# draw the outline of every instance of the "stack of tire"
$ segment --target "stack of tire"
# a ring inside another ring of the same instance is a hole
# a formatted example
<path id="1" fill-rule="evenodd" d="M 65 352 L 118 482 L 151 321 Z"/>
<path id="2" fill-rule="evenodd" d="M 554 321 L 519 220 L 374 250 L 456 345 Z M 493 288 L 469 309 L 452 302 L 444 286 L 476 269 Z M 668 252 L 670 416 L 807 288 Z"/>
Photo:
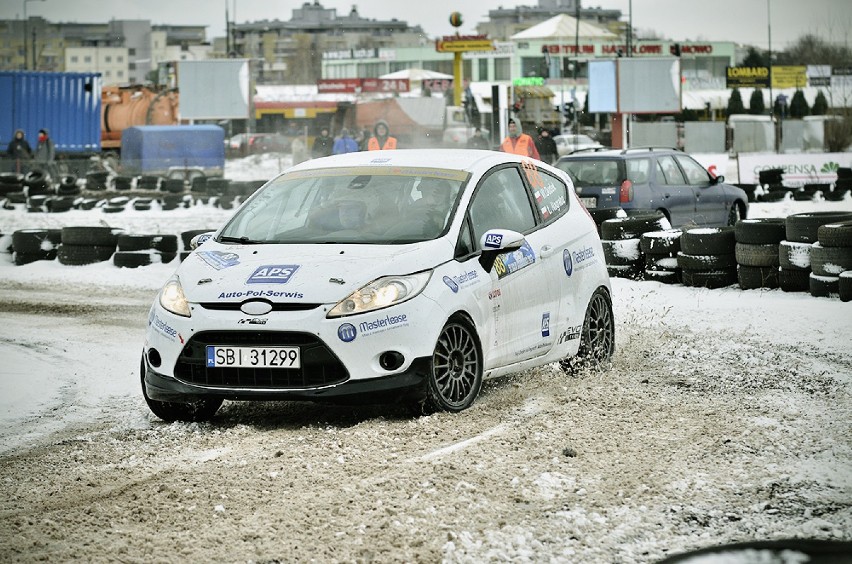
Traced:
<path id="1" fill-rule="evenodd" d="M 131 190 L 133 178 L 129 176 L 120 175 L 113 178 L 113 186 L 116 191 L 126 191 Z"/>
<path id="2" fill-rule="evenodd" d="M 734 227 L 736 244 L 735 249 L 735 257 L 737 264 L 737 275 L 740 288 L 744 290 L 779 287 L 779 245 L 786 237 L 786 220 L 782 218 L 760 218 L 739 220 Z"/>
<path id="3" fill-rule="evenodd" d="M 841 167 L 837 169 L 837 179 L 831 190 L 825 191 L 823 193 L 825 199 L 831 201 L 838 201 L 843 200 L 852 189 L 852 168 L 846 167 Z"/>
<path id="4" fill-rule="evenodd" d="M 9 172 L 7 173 L 0 173 L 0 198 L 9 204 L 25 202 L 25 197 L 22 190 L 23 184 L 23 175 L 17 173 Z M 8 207 L 4 204 L 4 208 Z"/>
<path id="5" fill-rule="evenodd" d="M 73 175 L 66 175 L 61 177 L 55 191 L 56 195 L 45 201 L 45 207 L 48 212 L 55 213 L 68 211 L 73 208 L 81 191 L 77 183 L 77 177 Z"/>
<path id="6" fill-rule="evenodd" d="M 144 197 L 140 197 L 133 200 L 133 208 L 138 211 L 147 211 L 151 209 L 152 205 L 152 198 Z"/>
<path id="7" fill-rule="evenodd" d="M 117 197 L 109 198 L 106 203 L 101 209 L 103 213 L 118 213 L 124 211 L 126 207 L 129 202 L 129 198 L 125 196 L 119 196 Z"/>
<path id="8" fill-rule="evenodd" d="M 214 229 L 198 229 L 183 231 L 180 236 L 182 243 L 182 250 L 180 253 L 180 261 L 182 262 L 192 252 L 191 243 L 192 239 L 197 235 L 205 233 L 212 233 L 216 231 L 215 227 Z"/>
<path id="9" fill-rule="evenodd" d="M 15 265 L 25 265 L 41 260 L 54 260 L 57 256 L 57 250 L 61 242 L 61 229 L 25 229 L 12 232 L 12 239 L 13 261 Z"/>
<path id="10" fill-rule="evenodd" d="M 681 282 L 681 269 L 678 265 L 677 255 L 681 250 L 680 239 L 682 235 L 682 230 L 671 229 L 662 231 L 654 231 L 643 233 L 640 239 L 640 248 L 645 258 L 645 266 L 644 279 L 670 284 L 676 284 Z"/>
<path id="11" fill-rule="evenodd" d="M 102 191 L 107 189 L 107 184 L 109 175 L 108 171 L 103 171 L 98 170 L 86 172 L 86 189 L 90 191 Z"/>
<path id="12" fill-rule="evenodd" d="M 185 189 L 185 184 L 183 178 L 168 178 L 162 180 L 160 186 L 162 191 L 168 193 L 161 198 L 161 205 L 163 210 L 173 210 L 183 206 L 183 193 Z"/>
<path id="13" fill-rule="evenodd" d="M 604 221 L 611 219 L 627 217 L 627 213 L 620 207 L 613 208 L 593 208 L 587 210 L 596 224 L 599 237 L 601 234 L 601 226 Z"/>
<path id="14" fill-rule="evenodd" d="M 736 240 L 733 226 L 720 228 L 691 228 L 683 231 L 680 240 L 681 250 L 677 258 L 678 265 L 681 269 L 681 276 L 683 285 L 693 287 L 701 287 L 713 289 L 729 286 L 737 283 L 737 266 L 735 254 Z"/>
<path id="15" fill-rule="evenodd" d="M 169 263 L 176 257 L 178 248 L 176 235 L 150 235 L 118 234 L 117 239 L 117 250 L 113 256 L 113 262 L 117 267 L 132 268 L 149 265 L 155 262 Z"/>
<path id="16" fill-rule="evenodd" d="M 778 168 L 763 170 L 758 173 L 759 177 L 759 181 L 764 193 L 760 196 L 759 201 L 768 202 L 774 202 L 783 200 L 791 190 L 783 185 L 783 169 Z"/>
<path id="17" fill-rule="evenodd" d="M 671 224 L 662 212 L 654 211 L 635 212 L 627 217 L 620 217 L 604 220 L 601 224 L 601 237 L 606 265 L 610 276 L 637 280 L 642 279 L 645 269 L 645 257 L 641 248 L 641 236 L 646 233 L 671 229 Z"/>
<path id="18" fill-rule="evenodd" d="M 143 175 L 137 178 L 137 190 L 149 190 L 154 191 L 158 190 L 160 183 L 160 177 L 153 175 Z"/>
<path id="19" fill-rule="evenodd" d="M 102 226 L 74 226 L 70 227 L 63 227 L 61 233 L 61 244 L 57 251 L 57 258 L 61 264 L 78 266 L 107 261 L 111 259 L 116 249 L 118 235 L 120 230 Z"/>
<path id="20" fill-rule="evenodd" d="M 210 177 L 207 181 L 206 185 L 209 202 L 218 206 L 220 206 L 220 201 L 227 200 L 228 196 L 227 196 L 230 186 L 230 180 L 223 177 Z"/>
<path id="21" fill-rule="evenodd" d="M 830 212 L 811 212 L 794 214 L 787 217 L 785 223 L 785 240 L 779 244 L 779 258 L 781 269 L 779 273 L 779 285 L 783 291 L 792 292 L 808 292 L 813 289 L 818 296 L 826 293 L 825 281 L 818 278 L 812 279 L 812 255 L 814 244 L 818 242 L 818 230 L 821 225 L 852 220 L 852 212 Z"/>
<path id="22" fill-rule="evenodd" d="M 812 270 L 809 280 L 809 288 L 811 295 L 819 297 L 831 297 L 840 296 L 843 301 L 850 301 L 849 275 L 852 271 L 852 217 L 848 220 L 824 224 L 818 227 L 817 235 L 818 241 L 813 246 L 811 253 L 811 266 Z M 841 291 L 841 280 L 844 284 Z"/>

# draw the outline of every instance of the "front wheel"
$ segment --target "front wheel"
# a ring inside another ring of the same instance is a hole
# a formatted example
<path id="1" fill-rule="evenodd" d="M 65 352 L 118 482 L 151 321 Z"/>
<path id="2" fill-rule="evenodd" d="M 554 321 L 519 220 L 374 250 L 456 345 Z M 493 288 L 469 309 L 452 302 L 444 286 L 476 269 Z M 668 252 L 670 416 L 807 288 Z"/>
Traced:
<path id="1" fill-rule="evenodd" d="M 451 319 L 443 328 L 436 343 L 432 357 L 431 368 L 427 383 L 427 393 L 426 406 L 429 410 L 440 411 L 459 412 L 469 407 L 478 395 L 482 385 L 483 362 L 480 347 L 473 328 L 465 319 Z"/>
<path id="2" fill-rule="evenodd" d="M 181 421 L 186 422 L 210 421 L 223 403 L 223 399 L 201 399 L 186 403 L 156 401 L 148 397 L 145 385 L 145 363 L 143 358 L 141 366 L 141 383 L 144 398 L 150 410 L 159 418 L 167 422 Z"/>
<path id="3" fill-rule="evenodd" d="M 727 226 L 735 226 L 743 217 L 742 211 L 739 202 L 734 202 L 729 210 L 728 221 Z"/>
<path id="4" fill-rule="evenodd" d="M 593 294 L 588 304 L 584 320 L 579 349 L 576 356 L 561 361 L 560 365 L 566 371 L 582 365 L 597 367 L 608 361 L 613 356 L 615 348 L 615 340 L 614 319 L 610 297 L 604 289 L 598 288 Z"/>

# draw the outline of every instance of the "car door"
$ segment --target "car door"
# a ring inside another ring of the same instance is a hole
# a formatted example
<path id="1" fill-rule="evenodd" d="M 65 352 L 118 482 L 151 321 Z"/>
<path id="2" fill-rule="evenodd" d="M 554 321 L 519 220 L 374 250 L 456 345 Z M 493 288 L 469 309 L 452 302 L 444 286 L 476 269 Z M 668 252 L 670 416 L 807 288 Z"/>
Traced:
<path id="1" fill-rule="evenodd" d="M 660 155 L 656 158 L 655 175 L 656 182 L 652 183 L 652 189 L 655 193 L 655 203 L 653 207 L 666 209 L 669 214 L 669 218 L 673 227 L 679 227 L 693 222 L 696 206 L 697 189 L 689 184 L 684 176 L 673 155 Z"/>
<path id="2" fill-rule="evenodd" d="M 542 355 L 551 347 L 554 336 L 549 324 L 558 314 L 559 300 L 558 285 L 549 271 L 562 263 L 546 232 L 536 229 L 537 221 L 530 195 L 520 166 L 512 165 L 494 169 L 483 177 L 469 206 L 468 217 L 474 249 L 479 251 L 481 238 L 490 229 L 508 229 L 525 234 L 525 243 L 520 249 L 500 255 L 489 273 L 491 285 L 488 295 L 488 321 L 481 337 L 487 367 L 499 367 Z"/>
<path id="3" fill-rule="evenodd" d="M 717 226 L 724 226 L 727 222 L 728 212 L 727 197 L 722 186 L 713 182 L 708 171 L 696 161 L 687 155 L 676 155 L 675 157 L 685 175 L 687 182 L 692 186 L 696 193 L 696 203 L 695 222 L 700 225 Z"/>

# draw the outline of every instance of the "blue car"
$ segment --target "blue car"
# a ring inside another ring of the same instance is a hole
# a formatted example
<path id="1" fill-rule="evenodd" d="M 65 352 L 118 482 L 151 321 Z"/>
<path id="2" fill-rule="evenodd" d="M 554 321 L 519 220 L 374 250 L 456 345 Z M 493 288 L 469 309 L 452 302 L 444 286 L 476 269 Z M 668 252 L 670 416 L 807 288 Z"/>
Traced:
<path id="1" fill-rule="evenodd" d="M 690 156 L 676 149 L 646 147 L 624 149 L 580 151 L 559 158 L 555 166 L 571 175 L 579 199 L 589 209 L 611 208 L 659 210 L 665 214 L 674 228 L 693 225 L 718 227 L 732 225 L 747 216 L 748 204 L 747 194 L 739 187 L 724 183 L 724 176 L 714 177 L 700 164 Z"/>

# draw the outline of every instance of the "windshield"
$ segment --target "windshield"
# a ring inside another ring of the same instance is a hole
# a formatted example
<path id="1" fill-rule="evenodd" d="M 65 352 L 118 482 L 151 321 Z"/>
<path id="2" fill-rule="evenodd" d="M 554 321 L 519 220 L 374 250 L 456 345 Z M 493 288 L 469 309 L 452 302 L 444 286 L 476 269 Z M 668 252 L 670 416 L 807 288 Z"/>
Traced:
<path id="1" fill-rule="evenodd" d="M 253 243 L 336 243 L 401 244 L 433 239 L 442 235 L 448 227 L 462 187 L 470 175 L 463 171 L 429 168 L 350 167 L 298 171 L 286 174 L 266 186 L 240 208 L 220 234 L 220 242 Z"/>
<path id="2" fill-rule="evenodd" d="M 569 173 L 577 186 L 615 185 L 620 182 L 619 165 L 620 161 L 609 159 L 567 159 L 558 162 L 557 167 Z"/>

